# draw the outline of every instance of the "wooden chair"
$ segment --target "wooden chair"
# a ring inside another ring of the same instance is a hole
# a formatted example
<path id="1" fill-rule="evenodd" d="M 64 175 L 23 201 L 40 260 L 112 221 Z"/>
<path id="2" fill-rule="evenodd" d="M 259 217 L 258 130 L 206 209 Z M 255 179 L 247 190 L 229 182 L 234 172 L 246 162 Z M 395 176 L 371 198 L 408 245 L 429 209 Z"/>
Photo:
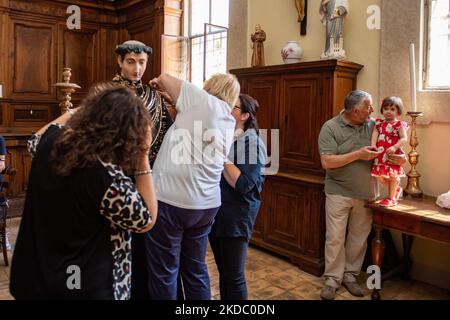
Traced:
<path id="1" fill-rule="evenodd" d="M 12 191 L 12 187 L 13 187 L 17 171 L 16 169 L 9 165 L 0 173 L 4 180 L 1 185 L 2 187 L 0 193 L 0 239 L 5 265 L 8 266 L 8 261 L 6 243 L 6 223 L 8 204 L 8 199 Z"/>

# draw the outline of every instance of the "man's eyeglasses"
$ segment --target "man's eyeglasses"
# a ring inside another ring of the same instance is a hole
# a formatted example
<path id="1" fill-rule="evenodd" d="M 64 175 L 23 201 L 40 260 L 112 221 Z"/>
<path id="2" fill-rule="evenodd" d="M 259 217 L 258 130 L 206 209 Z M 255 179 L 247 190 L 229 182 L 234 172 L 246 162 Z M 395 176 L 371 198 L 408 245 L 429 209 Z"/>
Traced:
<path id="1" fill-rule="evenodd" d="M 242 108 L 238 106 L 234 106 L 233 110 L 234 109 L 238 109 L 242 111 L 244 110 Z"/>

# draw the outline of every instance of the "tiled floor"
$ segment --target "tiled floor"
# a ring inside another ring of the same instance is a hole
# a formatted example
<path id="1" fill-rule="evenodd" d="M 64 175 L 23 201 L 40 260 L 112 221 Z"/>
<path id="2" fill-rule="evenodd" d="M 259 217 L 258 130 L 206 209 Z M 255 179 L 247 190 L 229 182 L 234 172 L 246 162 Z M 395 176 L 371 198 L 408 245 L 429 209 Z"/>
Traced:
<path id="1" fill-rule="evenodd" d="M 288 261 L 256 248 L 252 247 L 249 250 L 246 271 L 249 295 L 249 299 L 254 300 L 315 300 L 320 299 L 319 295 L 323 280 L 317 277 L 304 272 Z M 418 281 L 407 281 L 396 278 L 383 282 L 382 299 L 409 300 L 422 300 L 429 299 L 450 300 L 450 292 Z M 4 266 L 2 257 L 0 254 L 0 300 L 13 299 L 9 292 L 9 268 Z M 212 253 L 208 250 L 207 261 L 210 274 L 213 299 L 219 299 L 218 273 Z M 14 245 L 20 221 L 19 217 L 8 220 L 7 227 L 10 234 L 10 241 Z M 370 293 L 362 298 L 357 298 L 349 294 L 345 289 L 341 287 L 335 300 L 347 300 L 370 299 Z M 363 275 L 361 281 L 365 280 Z"/>

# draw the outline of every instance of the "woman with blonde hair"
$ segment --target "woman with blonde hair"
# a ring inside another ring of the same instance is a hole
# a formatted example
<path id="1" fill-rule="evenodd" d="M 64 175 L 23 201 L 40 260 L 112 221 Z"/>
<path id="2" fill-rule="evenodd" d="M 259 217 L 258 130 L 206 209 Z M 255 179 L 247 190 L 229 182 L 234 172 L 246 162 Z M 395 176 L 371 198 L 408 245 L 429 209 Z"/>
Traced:
<path id="1" fill-rule="evenodd" d="M 152 80 L 151 84 L 165 96 L 174 101 L 177 115 L 174 123 L 167 133 L 154 165 L 155 186 L 158 199 L 159 222 L 152 231 L 147 233 L 146 246 L 149 275 L 149 290 L 151 299 L 173 300 L 177 299 L 177 275 L 181 274 L 186 300 L 207 300 L 211 298 L 209 277 L 205 259 L 209 232 L 221 202 L 220 180 L 227 154 L 232 144 L 235 122 L 231 112 L 238 98 L 240 86 L 236 78 L 229 74 L 216 74 L 205 82 L 203 90 L 186 81 L 164 74 Z"/>

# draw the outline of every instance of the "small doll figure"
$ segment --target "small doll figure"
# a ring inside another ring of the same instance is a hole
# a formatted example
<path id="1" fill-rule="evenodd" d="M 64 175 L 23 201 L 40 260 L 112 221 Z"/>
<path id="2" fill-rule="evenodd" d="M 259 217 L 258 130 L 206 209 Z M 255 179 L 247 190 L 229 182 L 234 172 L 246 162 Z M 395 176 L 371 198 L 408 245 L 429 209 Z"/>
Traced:
<path id="1" fill-rule="evenodd" d="M 381 108 L 381 113 L 385 119 L 377 119 L 376 124 L 372 135 L 371 144 L 377 148 L 380 153 L 374 161 L 371 173 L 380 182 L 388 186 L 389 190 L 389 197 L 379 202 L 379 205 L 387 207 L 396 205 L 402 194 L 403 189 L 399 186 L 400 178 L 406 176 L 403 168 L 399 165 L 393 165 L 388 163 L 388 156 L 392 154 L 404 154 L 402 148 L 407 142 L 407 137 L 408 123 L 397 119 L 403 113 L 403 103 L 401 99 L 397 97 L 392 96 L 384 99 Z"/>

